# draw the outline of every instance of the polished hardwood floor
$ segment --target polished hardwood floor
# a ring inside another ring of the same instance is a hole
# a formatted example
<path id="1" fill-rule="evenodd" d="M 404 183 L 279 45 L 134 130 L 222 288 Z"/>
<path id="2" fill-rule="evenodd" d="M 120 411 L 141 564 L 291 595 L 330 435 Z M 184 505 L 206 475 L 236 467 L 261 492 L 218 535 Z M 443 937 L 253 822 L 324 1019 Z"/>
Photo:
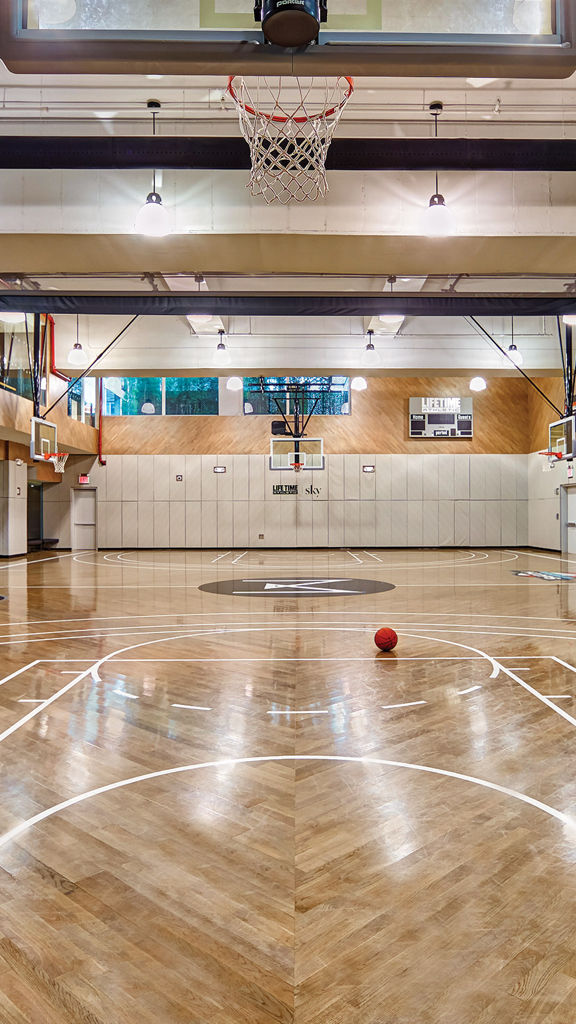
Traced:
<path id="1" fill-rule="evenodd" d="M 517 571 L 576 573 L 576 563 L 543 551 L 373 551 L 156 551 L 44 554 L 0 564 L 0 744 L 0 1023 L 8 1024 L 571 1024 L 576 1018 L 576 582 L 517 575 Z M 383 624 L 397 629 L 400 643 L 390 655 L 377 652 L 372 635 Z M 348 580 L 386 581 L 395 589 L 367 594 Z M 215 593 L 198 586 L 233 580 L 235 593 Z"/>

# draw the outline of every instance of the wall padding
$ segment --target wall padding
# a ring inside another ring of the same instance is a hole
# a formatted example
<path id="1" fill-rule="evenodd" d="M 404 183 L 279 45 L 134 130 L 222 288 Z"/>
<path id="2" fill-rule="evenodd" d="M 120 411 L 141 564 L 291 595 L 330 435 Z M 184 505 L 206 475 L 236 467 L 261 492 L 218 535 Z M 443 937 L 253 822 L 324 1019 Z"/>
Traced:
<path id="1" fill-rule="evenodd" d="M 153 548 L 176 547 L 212 548 L 277 547 L 385 547 L 526 545 L 528 540 L 528 455 L 328 455 L 325 470 L 300 473 L 271 471 L 266 455 L 109 455 L 105 468 L 86 460 L 68 467 L 61 484 L 44 488 L 53 536 L 60 536 L 60 547 L 69 546 L 70 488 L 76 486 L 78 472 L 87 472 L 98 491 L 99 546 L 110 548 Z M 298 485 L 298 495 L 274 495 L 273 485 Z M 375 465 L 375 474 L 364 474 L 362 465 Z M 226 466 L 226 473 L 214 474 L 214 465 Z"/>

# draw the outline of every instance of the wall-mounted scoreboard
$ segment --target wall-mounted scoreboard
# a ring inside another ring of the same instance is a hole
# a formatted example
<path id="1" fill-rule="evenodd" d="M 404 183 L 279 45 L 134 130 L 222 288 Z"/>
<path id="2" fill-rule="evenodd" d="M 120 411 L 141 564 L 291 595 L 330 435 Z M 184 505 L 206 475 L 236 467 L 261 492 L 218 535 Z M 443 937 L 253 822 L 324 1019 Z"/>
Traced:
<path id="1" fill-rule="evenodd" d="M 473 399 L 469 397 L 424 397 L 409 399 L 409 437 L 444 438 L 469 438 L 473 436 Z"/>

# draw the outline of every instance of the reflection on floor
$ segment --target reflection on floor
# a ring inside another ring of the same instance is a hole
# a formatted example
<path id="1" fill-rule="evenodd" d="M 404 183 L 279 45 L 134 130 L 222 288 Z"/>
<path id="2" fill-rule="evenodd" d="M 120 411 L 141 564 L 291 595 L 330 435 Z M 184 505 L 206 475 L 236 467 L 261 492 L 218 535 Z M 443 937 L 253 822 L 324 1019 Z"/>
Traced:
<path id="1" fill-rule="evenodd" d="M 576 1014 L 576 964 L 571 907 L 576 899 L 576 782 L 570 768 L 576 724 L 576 584 L 515 575 L 518 570 L 574 571 L 576 566 L 550 553 L 511 551 L 151 551 L 39 555 L 2 565 L 0 725 L 3 791 L 0 809 L 0 1020 L 16 1024 L 206 1024 L 294 1022 L 301 1024 L 568 1024 Z M 281 586 L 245 596 L 197 589 L 202 584 L 262 579 Z M 391 583 L 394 589 L 339 594 L 320 592 L 337 578 Z M 399 645 L 391 655 L 377 652 L 372 634 L 385 624 L 399 632 Z M 316 580 L 320 593 L 290 587 L 302 577 Z"/>

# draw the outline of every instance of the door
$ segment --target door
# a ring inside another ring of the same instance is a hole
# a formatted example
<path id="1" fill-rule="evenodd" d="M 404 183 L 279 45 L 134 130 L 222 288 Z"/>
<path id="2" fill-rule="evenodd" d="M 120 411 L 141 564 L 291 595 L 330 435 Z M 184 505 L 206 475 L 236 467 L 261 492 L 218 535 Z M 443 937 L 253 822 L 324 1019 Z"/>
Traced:
<path id="1" fill-rule="evenodd" d="M 27 504 L 27 525 L 28 543 L 33 546 L 39 546 L 42 540 L 43 534 L 43 492 L 42 484 L 37 482 L 29 482 L 27 493 L 28 497 Z"/>
<path id="2" fill-rule="evenodd" d="M 72 490 L 72 531 L 71 544 L 72 550 L 97 550 L 97 544 L 97 492 L 95 488 L 78 488 Z"/>

